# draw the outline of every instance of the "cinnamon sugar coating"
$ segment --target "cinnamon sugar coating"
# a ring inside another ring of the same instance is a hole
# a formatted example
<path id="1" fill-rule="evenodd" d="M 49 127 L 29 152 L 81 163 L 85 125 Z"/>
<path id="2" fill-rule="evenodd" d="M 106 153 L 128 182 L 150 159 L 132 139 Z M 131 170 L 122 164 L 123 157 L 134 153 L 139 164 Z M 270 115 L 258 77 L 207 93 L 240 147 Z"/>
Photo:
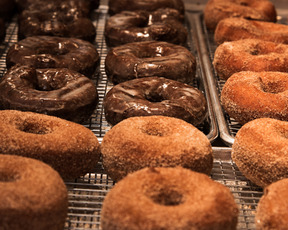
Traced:
<path id="1" fill-rule="evenodd" d="M 287 25 L 269 22 L 249 20 L 242 18 L 227 18 L 220 21 L 217 26 L 214 35 L 214 39 L 216 43 L 220 44 L 226 41 L 232 41 L 251 38 L 274 42 L 288 44 L 288 27 Z"/>
<path id="2" fill-rule="evenodd" d="M 204 12 L 204 20 L 207 28 L 214 31 L 218 24 L 222 19 L 232 17 L 240 18 L 244 18 L 254 20 L 276 22 L 276 18 L 277 14 L 274 6 L 272 2 L 268 0 L 209 0 L 205 7 Z"/>
<path id="3" fill-rule="evenodd" d="M 46 163 L 56 170 L 65 179 L 74 179 L 83 175 L 89 172 L 93 173 L 100 158 L 100 146 L 96 136 L 88 129 L 84 126 L 55 117 L 31 112 L 22 112 L 14 110 L 2 110 L 0 113 L 0 145 L 1 153 L 5 154 L 18 155 L 37 159 Z"/>
<path id="4" fill-rule="evenodd" d="M 130 173 L 146 167 L 173 167 L 180 166 L 208 174 L 211 172 L 213 160 L 212 149 L 210 142 L 204 134 L 192 125 L 182 120 L 176 118 L 160 116 L 150 116 L 148 117 L 133 117 L 126 119 L 114 126 L 106 134 L 103 139 L 101 146 L 101 150 L 103 158 L 103 165 L 108 174 L 113 180 L 118 181 Z"/>
<path id="5" fill-rule="evenodd" d="M 255 216 L 256 230 L 269 230 L 273 229 L 278 230 L 282 229 L 283 230 L 287 229 L 288 221 L 288 211 L 287 213 L 288 205 L 288 179 L 283 179 L 273 183 L 265 188 L 264 193 L 260 200 L 258 204 L 257 209 Z"/>
<path id="6" fill-rule="evenodd" d="M 242 40 L 233 41 L 229 42 L 225 42 L 219 46 L 217 48 L 214 56 L 213 65 L 218 75 L 222 79 L 227 80 L 232 74 L 243 71 L 251 71 L 258 72 L 267 71 L 288 72 L 288 45 L 268 41 L 264 41 L 259 39 L 244 39 Z"/>
<path id="7" fill-rule="evenodd" d="M 237 121 L 242 124 L 254 119 L 264 117 L 268 117 L 286 121 L 288 121 L 288 103 L 287 99 L 288 93 L 288 73 L 272 72 L 247 72 L 243 71 L 235 74 L 230 77 L 224 85 L 221 94 L 221 102 L 224 109 L 227 113 Z"/>
<path id="8" fill-rule="evenodd" d="M 232 158 L 244 176 L 250 180 L 258 186 L 265 187 L 272 183 L 284 178 L 288 178 L 288 159 L 287 154 L 288 138 L 288 122 L 269 118 L 260 118 L 249 122 L 240 128 L 236 135 L 234 143 L 232 146 Z"/>
<path id="9" fill-rule="evenodd" d="M 68 210 L 68 196 L 66 186 L 58 173 L 49 166 L 37 160 L 18 156 L 6 155 L 2 155 L 3 151 L 1 147 L 0 162 L 0 217 L 1 215 L 0 222 L 1 229 L 26 230 L 45 230 L 50 229 L 59 230 L 63 230 Z M 3 140 L 1 135 L 1 141 Z"/>
<path id="10" fill-rule="evenodd" d="M 101 216 L 101 223 L 102 229 L 109 230 L 153 230 L 158 229 L 173 230 L 177 229 L 182 230 L 200 229 L 203 230 L 231 230 L 236 229 L 238 212 L 238 208 L 229 189 L 223 185 L 212 180 L 206 175 L 178 167 L 176 168 L 146 168 L 129 175 L 115 185 L 105 198 L 102 209 Z"/>

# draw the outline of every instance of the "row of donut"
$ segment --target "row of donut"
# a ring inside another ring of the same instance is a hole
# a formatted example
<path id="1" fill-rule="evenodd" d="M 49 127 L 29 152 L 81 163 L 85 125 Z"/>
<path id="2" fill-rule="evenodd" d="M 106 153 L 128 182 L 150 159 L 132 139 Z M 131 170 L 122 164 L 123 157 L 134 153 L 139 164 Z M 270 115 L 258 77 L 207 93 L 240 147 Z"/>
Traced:
<path id="1" fill-rule="evenodd" d="M 214 39 L 218 46 L 215 51 L 213 62 L 214 69 L 220 78 L 226 81 L 221 92 L 221 102 L 224 109 L 229 115 L 242 125 L 254 119 L 264 117 L 269 117 L 286 121 L 288 120 L 288 103 L 285 96 L 288 80 L 288 47 L 286 43 L 288 42 L 288 25 L 275 23 L 277 15 L 273 4 L 269 0 L 253 1 L 248 1 L 244 0 L 237 3 L 234 1 L 210 0 L 207 4 L 204 11 L 206 27 L 214 31 Z M 230 9 L 225 11 L 221 11 L 222 8 Z M 211 16 L 214 11 L 213 18 Z M 213 20 L 213 27 L 211 24 Z"/>
<path id="2" fill-rule="evenodd" d="M 0 186 L 1 196 L 1 206 L 2 216 L 0 224 L 10 227 L 15 230 L 22 229 L 23 223 L 31 229 L 46 229 L 50 226 L 58 226 L 62 230 L 67 213 L 67 192 L 63 183 L 62 179 L 73 179 L 89 172 L 94 172 L 101 155 L 105 170 L 112 179 L 117 182 L 105 199 L 101 213 L 101 221 L 102 229 L 134 229 L 135 225 L 142 229 L 169 229 L 169 226 L 177 226 L 181 229 L 189 228 L 200 225 L 210 229 L 235 229 L 238 215 L 238 208 L 229 189 L 208 177 L 213 166 L 213 157 L 211 144 L 206 136 L 192 125 L 180 119 L 163 116 L 136 117 L 128 118 L 112 127 L 105 135 L 101 145 L 92 131 L 79 124 L 55 117 L 42 114 L 12 110 L 1 110 L 0 115 L 0 128 L 1 146 L 0 165 L 0 185 L 4 182 L 6 186 Z M 171 222 L 164 221 L 161 217 L 167 211 L 171 212 Z M 118 194 L 121 187 L 126 190 L 119 198 Z M 215 216 L 212 220 L 206 221 L 207 214 Z M 46 163 L 45 166 L 34 160 L 27 158 L 33 158 Z M 36 203 L 41 207 L 35 206 L 35 199 L 40 200 Z M 199 212 L 199 207 L 203 207 L 203 212 Z M 197 206 L 190 204 L 199 202 Z M 51 187 L 50 192 L 44 192 Z M 137 206 L 141 209 L 136 211 Z M 46 186 L 44 190 L 42 184 Z M 223 209 L 223 205 L 228 208 Z M 51 215 L 56 218 L 51 219 Z"/>
<path id="3" fill-rule="evenodd" d="M 214 41 L 219 45 L 216 49 L 213 62 L 214 67 L 219 77 L 226 81 L 221 92 L 221 102 L 225 111 L 238 122 L 243 125 L 236 134 L 232 149 L 232 159 L 244 176 L 257 185 L 264 188 L 264 194 L 258 203 L 255 222 L 257 229 L 287 229 L 287 195 L 288 191 L 287 158 L 287 146 L 288 120 L 287 113 L 288 105 L 286 97 L 288 73 L 286 65 L 288 52 L 287 45 L 287 31 L 288 26 L 275 23 L 276 19 L 276 12 L 272 3 L 266 0 L 256 1 L 238 1 L 209 0 L 205 8 L 204 15 L 206 27 L 214 32 Z"/>

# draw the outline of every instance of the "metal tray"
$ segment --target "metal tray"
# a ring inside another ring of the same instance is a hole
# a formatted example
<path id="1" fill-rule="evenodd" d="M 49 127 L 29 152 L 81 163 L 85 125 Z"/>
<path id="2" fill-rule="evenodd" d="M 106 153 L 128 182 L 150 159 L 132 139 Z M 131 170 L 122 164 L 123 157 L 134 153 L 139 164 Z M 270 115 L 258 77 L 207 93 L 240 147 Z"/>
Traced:
<path id="1" fill-rule="evenodd" d="M 232 146 L 234 142 L 235 136 L 241 127 L 241 125 L 227 114 L 222 107 L 220 99 L 221 92 L 225 83 L 225 80 L 220 79 L 217 74 L 212 64 L 215 52 L 217 45 L 214 41 L 214 33 L 206 29 L 202 13 L 198 13 L 194 18 L 198 33 L 198 37 L 200 50 L 199 53 L 201 57 L 202 68 L 205 73 L 209 87 L 209 91 L 211 95 L 211 98 L 218 125 L 220 138 L 229 146 Z M 278 22 L 284 24 L 288 25 L 288 17 L 287 19 L 288 11 L 286 10 L 278 10 Z"/>
<path id="2" fill-rule="evenodd" d="M 109 179 L 99 164 L 99 172 L 91 174 L 87 174 L 85 177 L 72 181 L 66 183 L 69 195 L 69 210 L 68 217 L 66 222 L 65 229 L 82 230 L 82 229 L 99 230 L 101 229 L 100 223 L 101 207 L 105 196 L 114 185 L 113 181 Z M 254 220 L 257 204 L 260 198 L 263 194 L 263 190 L 259 186 L 254 185 L 243 176 L 235 164 L 231 160 L 231 149 L 229 148 L 213 147 L 214 161 L 211 177 L 214 180 L 228 187 L 231 191 L 239 208 L 239 212 L 237 229 L 240 230 L 255 229 L 255 225 Z M 133 195 L 133 191 L 131 191 L 131 195 Z"/>

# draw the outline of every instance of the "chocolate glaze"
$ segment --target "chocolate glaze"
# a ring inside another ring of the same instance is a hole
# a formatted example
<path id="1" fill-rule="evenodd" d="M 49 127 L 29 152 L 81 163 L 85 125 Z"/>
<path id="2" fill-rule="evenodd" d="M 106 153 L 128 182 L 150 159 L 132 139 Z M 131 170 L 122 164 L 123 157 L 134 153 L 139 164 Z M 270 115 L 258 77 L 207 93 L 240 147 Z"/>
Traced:
<path id="1" fill-rule="evenodd" d="M 16 43 L 10 47 L 7 54 L 6 61 L 7 69 L 16 64 L 28 65 L 37 69 L 42 68 L 67 68 L 78 72 L 83 74 L 88 77 L 91 77 L 99 65 L 100 61 L 99 53 L 97 52 L 96 47 L 89 42 L 74 38 L 66 38 L 47 36 L 35 36 L 33 37 L 29 37 L 20 41 Z"/>
<path id="2" fill-rule="evenodd" d="M 184 4 L 182 0 L 136 0 L 138 1 L 132 0 L 110 0 L 108 3 L 109 8 L 108 12 L 112 15 L 118 13 L 125 10 L 130 11 L 141 10 L 150 11 L 154 11 L 160 8 L 170 8 L 178 10 L 181 14 L 184 14 L 185 8 L 184 9 Z"/>
<path id="3" fill-rule="evenodd" d="M 120 13 L 116 14 L 112 16 L 106 21 L 104 34 L 108 46 L 116 46 L 132 42 L 146 41 L 150 41 L 154 40 L 159 41 L 166 41 L 171 43 L 180 44 L 185 44 L 187 37 L 187 31 L 182 22 L 183 19 L 177 10 L 166 8 L 151 12 L 143 11 L 124 11 Z"/>
<path id="4" fill-rule="evenodd" d="M 14 66 L 9 70 L 1 80 L 0 85 L 0 109 L 9 109 L 25 111 L 29 111 L 51 115 L 80 123 L 88 119 L 93 112 L 98 102 L 98 95 L 96 87 L 92 81 L 83 75 L 71 70 L 65 69 L 36 69 L 26 66 Z"/>
<path id="5" fill-rule="evenodd" d="M 186 83 L 192 83 L 195 77 L 196 67 L 196 60 L 192 53 L 189 50 L 182 46 L 165 42 L 150 41 L 146 42 L 139 42 L 126 44 L 121 46 L 112 48 L 107 54 L 105 62 L 105 68 L 108 78 L 115 84 L 133 79 L 151 76 L 164 77 Z"/>
<path id="6" fill-rule="evenodd" d="M 114 125 L 127 118 L 137 116 L 145 116 L 160 115 L 179 118 L 184 120 L 194 125 L 199 125 L 205 119 L 207 111 L 207 104 L 204 95 L 197 89 L 189 85 L 165 78 L 153 77 L 148 77 L 146 78 L 136 79 L 121 83 L 113 87 L 107 94 L 104 99 L 104 108 L 106 120 L 111 124 Z"/>
<path id="7" fill-rule="evenodd" d="M 19 39 L 31 36 L 44 35 L 66 37 L 72 37 L 90 41 L 91 42 L 95 41 L 96 30 L 90 18 L 88 18 L 90 10 L 90 1 L 68 1 L 47 3 L 45 2 L 37 2 L 32 4 L 20 13 L 18 17 L 18 22 L 19 26 L 18 35 Z"/>

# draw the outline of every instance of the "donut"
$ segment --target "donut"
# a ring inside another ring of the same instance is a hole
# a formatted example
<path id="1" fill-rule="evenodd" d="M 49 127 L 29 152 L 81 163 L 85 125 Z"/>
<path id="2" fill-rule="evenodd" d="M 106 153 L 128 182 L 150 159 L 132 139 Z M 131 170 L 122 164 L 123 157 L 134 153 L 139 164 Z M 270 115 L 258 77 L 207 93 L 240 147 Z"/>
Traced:
<path id="1" fill-rule="evenodd" d="M 225 42 L 217 47 L 215 53 L 213 61 L 213 65 L 216 71 L 218 76 L 222 79 L 227 80 L 232 74 L 243 71 L 251 71 L 258 72 L 267 71 L 288 72 L 288 45 L 257 39 L 242 39 L 237 41 Z"/>
<path id="2" fill-rule="evenodd" d="M 273 229 L 277 230 L 283 229 L 283 230 L 287 228 L 288 220 L 287 206 L 288 202 L 287 198 L 288 196 L 288 179 L 283 179 L 278 181 L 271 184 L 264 189 L 264 194 L 261 198 L 258 204 L 256 213 L 255 218 L 256 228 L 260 230 L 260 229 L 267 230 Z"/>
<path id="3" fill-rule="evenodd" d="M 110 49 L 105 60 L 105 69 L 108 79 L 115 84 L 129 80 L 151 76 L 159 77 L 163 77 L 189 84 L 193 83 L 196 73 L 196 59 L 192 53 L 186 48 L 182 46 L 166 42 L 156 41 L 145 41 L 143 42 L 136 42 L 123 45 Z"/>
<path id="4" fill-rule="evenodd" d="M 186 42 L 188 33 L 181 20 L 181 16 L 177 10 L 165 8 L 153 12 L 141 11 L 123 11 L 108 18 L 105 24 L 104 33 L 107 45 L 112 47 L 122 45 L 128 43 L 134 42 L 149 41 L 164 41 L 176 44 L 184 45 Z"/>
<path id="5" fill-rule="evenodd" d="M 196 126 L 202 123 L 206 117 L 207 113 L 207 103 L 205 97 L 201 91 L 189 85 L 183 83 L 168 79 L 156 77 L 148 77 L 144 78 L 136 79 L 121 83 L 111 88 L 104 98 L 103 105 L 106 119 L 111 125 L 115 125 L 121 121 L 130 117 L 159 115 L 179 118 Z"/>
<path id="6" fill-rule="evenodd" d="M 214 39 L 216 43 L 220 44 L 226 41 L 233 41 L 243 39 L 247 39 L 251 38 L 256 39 L 261 39 L 267 41 L 288 44 L 288 26 L 283 24 L 273 23 L 269 22 L 248 20 L 243 18 L 227 18 L 220 21 L 217 26 L 214 35 Z"/>
<path id="7" fill-rule="evenodd" d="M 1 215 L 0 222 L 1 229 L 7 229 L 20 230 L 27 229 L 32 230 L 63 229 L 68 210 L 68 196 L 66 186 L 58 173 L 46 164 L 37 160 L 25 157 L 0 154 L 0 217 Z"/>
<path id="8" fill-rule="evenodd" d="M 207 137 L 200 131 L 192 125 L 180 119 L 162 116 L 147 116 L 145 117 L 131 117 L 124 120 L 112 127 L 105 135 L 101 144 L 101 151 L 103 159 L 103 166 L 109 176 L 115 181 L 119 181 L 128 174 L 146 167 L 174 167 L 179 166 L 203 173 L 210 174 L 213 162 L 212 147 Z"/>
<path id="9" fill-rule="evenodd" d="M 231 151 L 232 158 L 235 163 L 244 176 L 255 184 L 261 187 L 265 187 L 272 183 L 284 178 L 288 178 L 288 170 L 287 145 L 288 122 L 270 118 L 260 118 L 251 121 L 242 126 L 237 133 L 235 137 L 235 140 L 232 146 L 232 153 Z"/>
<path id="10" fill-rule="evenodd" d="M 88 1 L 82 1 L 75 2 L 77 1 L 67 1 L 51 4 L 47 4 L 47 2 L 37 2 L 31 5 L 26 9 L 21 12 L 18 16 L 18 23 L 19 27 L 18 32 L 18 39 L 23 39 L 27 37 L 34 36 L 38 36 L 42 35 L 64 37 L 72 37 L 85 40 L 92 42 L 95 40 L 96 34 L 96 30 L 91 19 L 86 15 L 89 15 L 90 10 Z"/>
<path id="11" fill-rule="evenodd" d="M 101 223 L 102 229 L 109 230 L 121 229 L 132 230 L 136 229 L 140 230 L 163 229 L 167 230 L 184 229 L 205 229 L 214 230 L 219 229 L 232 230 L 236 229 L 238 213 L 238 209 L 233 196 L 229 189 L 223 185 L 209 178 L 207 175 L 179 167 L 173 168 L 155 168 L 151 167 L 140 170 L 129 175 L 115 185 L 109 192 L 104 200 L 101 212 Z"/>
<path id="12" fill-rule="evenodd" d="M 225 83 L 221 92 L 221 103 L 225 111 L 233 118 L 241 124 L 244 124 L 256 118 L 268 117 L 286 121 L 288 121 L 288 103 L 287 99 L 288 91 L 288 73 L 274 72 L 248 72 L 245 71 L 236 73 L 229 78 Z"/>
<path id="13" fill-rule="evenodd" d="M 93 173 L 100 158 L 100 147 L 97 138 L 91 130 L 79 124 L 55 117 L 47 115 L 30 112 L 25 112 L 13 110 L 2 110 L 0 113 L 0 137 L 1 141 L 0 148 L 2 154 L 18 155 L 32 158 L 40 160 L 46 163 L 56 170 L 61 175 L 63 179 L 74 179 L 84 175 L 89 172 Z"/>
<path id="14" fill-rule="evenodd" d="M 79 73 L 65 68 L 47 69 L 36 69 L 26 66 L 19 66 L 17 65 L 8 70 L 8 71 L 0 81 L 0 91 L 2 92 L 0 95 L 0 109 L 7 109 L 36 112 L 55 116 L 78 123 L 82 123 L 88 119 L 93 113 L 98 103 L 98 94 L 95 84 L 90 79 Z"/>
<path id="15" fill-rule="evenodd" d="M 37 69 L 46 68 L 67 68 L 83 74 L 88 77 L 90 77 L 95 73 L 97 68 L 99 68 L 100 58 L 96 48 L 93 44 L 83 40 L 74 38 L 65 38 L 53 36 L 32 36 L 34 37 L 29 37 L 18 42 L 9 47 L 6 58 L 7 69 L 17 64 L 32 66 Z"/>
<path id="16" fill-rule="evenodd" d="M 274 4 L 268 0 L 209 0 L 206 5 L 204 9 L 204 22 L 206 26 L 209 30 L 215 30 L 219 21 L 225 18 L 233 17 L 240 18 L 244 18 L 252 20 L 256 20 L 272 22 L 276 22 L 277 15 Z"/>
<path id="17" fill-rule="evenodd" d="M 109 2 L 108 0 L 108 4 L 109 10 L 108 8 L 108 13 L 112 15 L 119 13 L 123 11 L 135 11 L 139 10 L 152 11 L 156 11 L 157 9 L 164 8 L 168 8 L 175 9 L 184 16 L 185 10 L 184 4 L 182 0 L 136 0 L 138 1 L 132 0 L 110 0 Z"/>

